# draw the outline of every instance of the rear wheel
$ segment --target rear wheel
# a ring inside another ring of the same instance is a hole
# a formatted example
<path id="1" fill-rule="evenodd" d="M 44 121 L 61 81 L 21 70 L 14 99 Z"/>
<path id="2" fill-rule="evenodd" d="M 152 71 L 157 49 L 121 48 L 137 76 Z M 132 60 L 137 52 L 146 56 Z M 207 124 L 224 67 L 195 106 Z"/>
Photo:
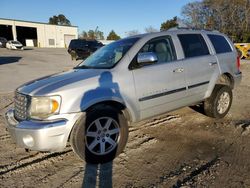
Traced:
<path id="1" fill-rule="evenodd" d="M 75 51 L 73 49 L 70 53 L 71 57 L 72 60 L 76 60 L 77 59 L 77 55 Z"/>
<path id="2" fill-rule="evenodd" d="M 86 113 L 86 116 L 80 118 L 74 127 L 71 134 L 71 144 L 75 152 L 79 157 L 87 162 L 94 163 L 103 163 L 108 162 L 114 159 L 118 155 L 122 152 L 127 142 L 128 136 L 128 126 L 127 121 L 124 116 L 122 112 L 111 107 L 108 106 L 104 107 L 98 107 Z"/>
<path id="3" fill-rule="evenodd" d="M 233 97 L 231 88 L 229 86 L 225 85 L 216 85 L 210 97 L 204 101 L 204 111 L 205 115 L 206 115 L 213 118 L 222 118 L 227 114 L 230 109 L 232 102 L 232 97 Z"/>

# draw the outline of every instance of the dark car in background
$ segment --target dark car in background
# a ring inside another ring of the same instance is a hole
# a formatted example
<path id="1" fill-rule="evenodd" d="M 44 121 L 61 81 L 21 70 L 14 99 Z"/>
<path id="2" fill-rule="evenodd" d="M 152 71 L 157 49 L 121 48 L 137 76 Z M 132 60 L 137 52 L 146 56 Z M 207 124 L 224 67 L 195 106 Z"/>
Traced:
<path id="1" fill-rule="evenodd" d="M 7 39 L 3 37 L 0 37 L 0 46 L 1 48 L 5 48 L 6 47 Z"/>
<path id="2" fill-rule="evenodd" d="M 79 60 L 80 59 L 85 59 L 94 52 L 98 49 L 105 45 L 102 44 L 102 43 L 96 40 L 78 39 L 72 39 L 70 43 L 68 48 L 68 52 L 71 56 L 73 61 L 73 59 Z"/>

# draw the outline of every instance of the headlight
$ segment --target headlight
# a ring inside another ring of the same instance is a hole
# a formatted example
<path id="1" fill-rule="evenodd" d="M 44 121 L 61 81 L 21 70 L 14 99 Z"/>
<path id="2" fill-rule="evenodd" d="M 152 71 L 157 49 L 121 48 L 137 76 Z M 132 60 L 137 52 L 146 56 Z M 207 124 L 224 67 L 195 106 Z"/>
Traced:
<path id="1" fill-rule="evenodd" d="M 36 119 L 44 119 L 52 115 L 57 114 L 59 113 L 61 102 L 61 97 L 59 96 L 50 96 L 48 97 L 32 97 L 31 101 L 30 112 L 30 117 Z"/>

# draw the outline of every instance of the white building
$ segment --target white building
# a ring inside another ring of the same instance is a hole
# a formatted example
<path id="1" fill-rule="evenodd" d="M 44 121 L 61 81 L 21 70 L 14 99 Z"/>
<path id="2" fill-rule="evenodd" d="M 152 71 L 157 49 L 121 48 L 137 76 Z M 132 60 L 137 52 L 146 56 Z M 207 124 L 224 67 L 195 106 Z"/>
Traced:
<path id="1" fill-rule="evenodd" d="M 75 26 L 65 26 L 53 25 L 45 23 L 25 21 L 19 20 L 6 19 L 0 18 L 0 37 L 4 37 L 8 40 L 16 40 L 20 41 L 23 45 L 28 46 L 42 47 L 63 48 L 68 46 L 70 41 L 73 39 L 77 39 L 78 37 L 78 28 Z"/>

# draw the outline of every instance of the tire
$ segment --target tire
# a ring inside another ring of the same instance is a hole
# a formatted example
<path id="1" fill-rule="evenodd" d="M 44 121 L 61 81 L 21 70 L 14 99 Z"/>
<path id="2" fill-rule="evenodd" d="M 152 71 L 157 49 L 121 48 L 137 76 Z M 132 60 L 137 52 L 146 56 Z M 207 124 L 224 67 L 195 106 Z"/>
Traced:
<path id="1" fill-rule="evenodd" d="M 71 133 L 70 140 L 71 145 L 75 153 L 83 160 L 87 162 L 96 164 L 101 163 L 105 163 L 111 161 L 122 152 L 127 142 L 128 136 L 128 124 L 126 119 L 121 111 L 109 106 L 99 106 L 94 109 L 85 113 L 87 114 L 81 117 L 74 126 Z"/>
<path id="2" fill-rule="evenodd" d="M 232 94 L 232 90 L 229 86 L 225 85 L 216 85 L 210 97 L 204 101 L 204 114 L 210 117 L 218 119 L 222 118 L 227 114 L 230 109 L 232 102 L 233 95 Z"/>
<path id="3" fill-rule="evenodd" d="M 72 61 L 77 59 L 77 55 L 75 51 L 73 50 L 70 52 L 71 58 Z"/>

